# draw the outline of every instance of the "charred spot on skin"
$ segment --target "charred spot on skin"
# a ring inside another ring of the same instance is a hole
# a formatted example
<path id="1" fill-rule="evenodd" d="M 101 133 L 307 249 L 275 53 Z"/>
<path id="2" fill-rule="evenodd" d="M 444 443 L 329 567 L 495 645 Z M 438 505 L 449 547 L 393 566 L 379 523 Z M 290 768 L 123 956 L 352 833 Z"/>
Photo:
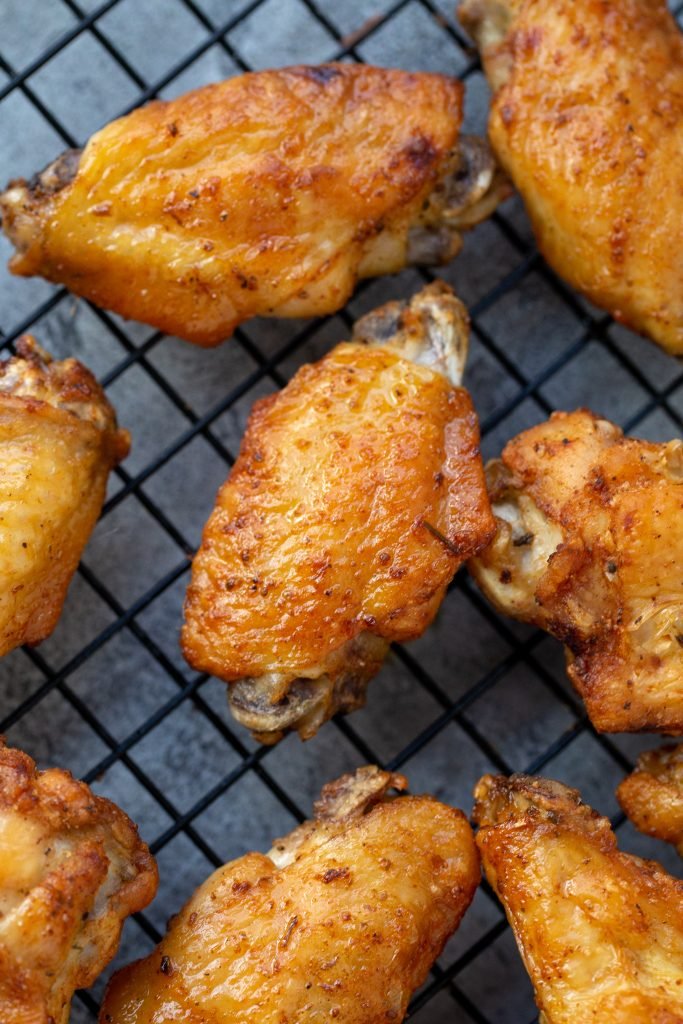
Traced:
<path id="1" fill-rule="evenodd" d="M 506 104 L 501 107 L 501 117 L 504 125 L 509 126 L 512 122 L 514 118 L 514 109 L 510 104 Z"/>
<path id="2" fill-rule="evenodd" d="M 626 533 L 630 533 L 634 525 L 636 520 L 636 516 L 633 512 L 629 512 L 624 518 L 623 524 L 623 528 Z"/>
<path id="3" fill-rule="evenodd" d="M 258 287 L 258 283 L 257 278 L 253 275 L 248 275 L 246 274 L 238 268 L 233 267 L 232 272 L 239 284 L 240 288 L 250 291 L 255 291 Z"/>
<path id="4" fill-rule="evenodd" d="M 433 165 L 437 158 L 437 152 L 431 140 L 425 136 L 419 135 L 408 143 L 403 152 L 412 165 L 419 170 L 423 170 L 427 169 Z"/>
<path id="5" fill-rule="evenodd" d="M 513 46 L 527 56 L 532 54 L 539 48 L 543 38 L 543 30 L 538 25 L 528 29 L 521 29 L 513 33 Z"/>
<path id="6" fill-rule="evenodd" d="M 384 225 L 382 220 L 366 220 L 359 226 L 352 237 L 353 242 L 362 243 L 380 234 L 384 229 Z"/>
<path id="7" fill-rule="evenodd" d="M 499 577 L 501 584 L 509 584 L 512 580 L 512 573 L 509 568 L 505 568 L 501 570 Z"/>
<path id="8" fill-rule="evenodd" d="M 530 532 L 527 532 L 513 539 L 513 547 L 522 547 L 530 545 L 534 539 L 534 534 Z"/>
<path id="9" fill-rule="evenodd" d="M 171 977 L 174 972 L 174 967 L 170 958 L 166 955 L 161 957 L 160 968 L 160 972 L 166 976 Z"/>
<path id="10" fill-rule="evenodd" d="M 349 877 L 350 873 L 348 867 L 343 867 L 341 868 L 331 868 L 326 870 L 322 878 L 323 883 L 328 884 L 339 879 L 343 879 Z"/>
<path id="11" fill-rule="evenodd" d="M 342 75 L 342 70 L 331 65 L 320 65 L 318 66 L 309 66 L 297 69 L 297 73 L 302 77 L 321 85 L 326 85 Z"/>
<path id="12" fill-rule="evenodd" d="M 177 137 L 179 133 L 179 129 L 176 122 L 170 122 L 166 127 L 168 134 L 172 137 Z"/>

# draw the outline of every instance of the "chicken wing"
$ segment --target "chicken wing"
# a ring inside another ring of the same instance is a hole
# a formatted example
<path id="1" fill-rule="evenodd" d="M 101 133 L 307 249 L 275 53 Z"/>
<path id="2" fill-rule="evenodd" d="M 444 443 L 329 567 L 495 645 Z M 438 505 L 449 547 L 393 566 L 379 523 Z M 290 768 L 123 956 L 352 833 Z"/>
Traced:
<path id="1" fill-rule="evenodd" d="M 472 900 L 480 875 L 478 856 L 466 816 L 426 796 L 391 799 L 384 794 L 391 788 L 404 789 L 406 779 L 368 766 L 325 787 L 315 817 L 275 844 L 267 857 L 253 852 L 215 871 L 171 922 L 167 936 L 150 956 L 115 974 L 102 1005 L 101 1024 L 160 1024 L 161 1020 L 204 1024 L 218 1022 L 271 1024 L 335 1020 L 348 1024 L 382 1024 L 403 1021 L 411 991 L 418 987 Z"/>
<path id="2" fill-rule="evenodd" d="M 114 411 L 92 374 L 74 358 L 55 363 L 28 335 L 17 344 L 18 355 L 0 364 L 0 655 L 21 644 L 36 644 L 50 635 L 59 618 L 69 584 L 101 509 L 109 471 L 128 453 L 128 432 L 117 429 Z"/>
<path id="3" fill-rule="evenodd" d="M 247 74 L 190 93 L 170 102 L 154 102 L 103 128 L 81 151 L 69 151 L 33 179 L 12 181 L 0 199 L 2 226 L 18 251 L 9 266 L 16 275 L 43 275 L 102 306 L 202 345 L 218 344 L 250 316 L 307 316 L 331 312 L 345 305 L 357 279 L 398 271 L 408 262 L 446 263 L 461 245 L 460 231 L 488 216 L 507 189 L 483 140 L 460 138 L 462 87 L 456 79 L 348 64 L 329 64 Z"/>
<path id="4" fill-rule="evenodd" d="M 71 999 L 75 989 L 90 985 L 116 953 L 124 918 L 146 906 L 156 894 L 157 867 L 146 845 L 139 839 L 136 827 L 114 803 L 94 795 L 88 787 L 60 768 L 39 772 L 31 758 L 20 751 L 7 748 L 0 739 L 0 1019 L 3 1024 L 67 1024 Z"/>
<path id="5" fill-rule="evenodd" d="M 462 561 L 492 539 L 494 528 L 483 477 L 476 417 L 467 393 L 458 386 L 466 354 L 468 333 L 466 310 L 442 282 L 427 287 L 408 303 L 390 303 L 356 323 L 353 342 L 341 344 L 319 363 L 303 367 L 284 390 L 255 404 L 239 455 L 206 526 L 188 590 L 182 644 L 189 664 L 233 683 L 229 692 L 233 714 L 265 742 L 274 742 L 292 727 L 307 739 L 335 712 L 361 706 L 368 683 L 380 668 L 390 641 L 417 638 L 435 616 L 448 584 Z"/>
<path id="6" fill-rule="evenodd" d="M 664 0 L 465 0 L 460 9 L 461 19 L 478 44 L 494 94 L 488 132 L 494 152 L 523 197 L 543 255 L 559 274 L 615 318 L 676 354 L 683 354 L 683 222 L 679 182 L 683 177 L 683 38 Z"/>
<path id="7" fill-rule="evenodd" d="M 675 845 L 683 858 L 683 744 L 648 751 L 639 757 L 636 770 L 623 781 L 617 791 L 619 801 L 624 811 L 635 826 L 642 832 Z"/>
<path id="8" fill-rule="evenodd" d="M 609 822 L 581 802 L 578 792 L 556 782 L 519 775 L 508 778 L 486 776 L 477 784 L 474 817 L 480 828 L 476 838 L 487 878 L 503 904 L 534 989 L 543 1024 L 683 1024 L 683 882 L 668 875 L 660 865 L 619 851 Z"/>
<path id="9" fill-rule="evenodd" d="M 566 644 L 569 674 L 598 730 L 683 732 L 683 478 L 683 441 L 656 444 L 624 437 L 618 427 L 585 411 L 553 414 L 550 420 L 520 434 L 505 447 L 502 458 L 487 465 L 487 481 L 498 529 L 495 540 L 469 567 L 485 594 L 502 611 L 546 629 Z"/>

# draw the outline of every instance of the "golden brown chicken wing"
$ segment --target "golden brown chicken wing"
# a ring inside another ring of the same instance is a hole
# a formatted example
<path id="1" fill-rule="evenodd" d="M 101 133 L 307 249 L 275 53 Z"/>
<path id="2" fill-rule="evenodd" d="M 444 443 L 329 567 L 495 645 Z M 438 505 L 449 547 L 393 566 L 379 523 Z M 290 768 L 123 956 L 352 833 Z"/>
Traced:
<path id="1" fill-rule="evenodd" d="M 406 780 L 374 768 L 363 768 L 325 787 L 315 817 L 275 844 L 267 857 L 253 852 L 217 870 L 199 889 L 172 923 L 164 940 L 151 955 L 114 975 L 102 1006 L 101 1024 L 152 1024 L 181 1019 L 189 1024 L 311 1022 L 335 1019 L 346 1024 L 381 1024 L 402 1022 L 411 992 L 418 987 L 472 900 L 480 875 L 477 852 L 466 816 L 426 796 L 391 799 L 384 794 L 392 787 L 404 789 Z"/>
<path id="2" fill-rule="evenodd" d="M 457 386 L 465 359 L 468 330 L 465 309 L 444 284 L 434 284 L 406 303 L 391 303 L 357 322 L 352 342 L 338 345 L 323 361 L 303 367 L 284 390 L 255 404 L 239 455 L 205 529 L 188 590 L 182 644 L 189 664 L 232 682 L 230 696 L 233 713 L 265 742 L 275 742 L 286 729 L 295 728 L 307 739 L 335 712 L 361 706 L 369 679 L 380 669 L 390 641 L 417 638 L 435 616 L 448 584 L 462 561 L 492 538 L 494 526 L 485 489 L 476 418 L 468 394 Z"/>
<path id="3" fill-rule="evenodd" d="M 510 778 L 485 776 L 476 787 L 475 821 L 480 825 L 477 840 L 487 878 L 504 906 L 534 988 L 542 1024 L 683 1024 L 683 882 L 669 876 L 659 864 L 620 852 L 609 822 L 581 802 L 578 792 L 556 782 L 517 775 Z"/>
<path id="4" fill-rule="evenodd" d="M 635 826 L 643 833 L 659 838 L 676 846 L 679 853 L 683 857 L 683 744 L 648 751 L 639 757 L 636 770 L 623 781 L 617 791 L 619 801 L 624 811 Z"/>
<path id="5" fill-rule="evenodd" d="M 117 429 L 114 411 L 93 375 L 74 358 L 54 363 L 32 338 L 24 337 L 17 345 L 18 356 L 0 364 L 0 655 L 23 643 L 35 644 L 49 636 L 58 621 L 69 584 L 102 507 L 109 470 L 128 453 L 128 432 Z"/>
<path id="6" fill-rule="evenodd" d="M 593 723 L 600 731 L 683 731 L 683 441 L 656 444 L 624 437 L 619 428 L 585 410 L 553 414 L 550 420 L 520 434 L 505 447 L 501 458 L 487 465 L 487 481 L 498 529 L 494 542 L 469 565 L 485 594 L 500 610 L 548 630 L 566 644 L 569 676 L 584 700 Z"/>
<path id="7" fill-rule="evenodd" d="M 460 231 L 487 217 L 507 188 L 496 173 L 487 144 L 477 139 L 460 139 L 462 85 L 449 77 L 345 64 L 332 64 L 253 73 L 199 89 L 171 102 L 154 102 L 103 128 L 82 151 L 69 151 L 31 181 L 15 180 L 0 197 L 0 216 L 17 252 L 10 265 L 15 274 L 45 276 L 102 306 L 202 345 L 217 345 L 242 321 L 256 315 L 307 316 L 334 311 L 345 304 L 358 278 L 396 272 L 408 262 L 444 263 L 460 248 Z"/>
<path id="8" fill-rule="evenodd" d="M 478 43 L 494 94 L 488 132 L 495 153 L 523 197 L 541 249 L 550 264 L 576 288 L 628 326 L 647 335 L 672 353 L 683 354 L 683 213 L 679 183 L 683 178 L 683 38 L 664 0 L 464 0 L 460 18 Z"/>
<path id="9" fill-rule="evenodd" d="M 94 795 L 87 786 L 59 768 L 39 773 L 32 759 L 20 751 L 7 748 L 0 739 L 0 1019 L 3 1024 L 67 1024 L 73 991 L 91 984 L 115 954 L 124 918 L 148 905 L 157 889 L 157 867 L 146 845 L 139 839 L 136 827 L 114 803 Z"/>

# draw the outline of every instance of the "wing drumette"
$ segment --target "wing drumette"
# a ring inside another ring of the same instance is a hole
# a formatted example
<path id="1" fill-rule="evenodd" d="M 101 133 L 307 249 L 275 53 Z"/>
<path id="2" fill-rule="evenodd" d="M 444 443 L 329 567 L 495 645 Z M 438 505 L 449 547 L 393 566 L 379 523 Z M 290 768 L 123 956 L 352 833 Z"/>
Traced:
<path id="1" fill-rule="evenodd" d="M 239 455 L 205 529 L 188 592 L 182 642 L 187 661 L 232 683 L 230 697 L 234 715 L 267 742 L 275 742 L 286 729 L 296 728 L 307 739 L 337 710 L 350 710 L 363 704 L 367 683 L 380 668 L 390 641 L 417 638 L 435 616 L 448 584 L 462 561 L 489 541 L 494 531 L 481 466 L 477 421 L 468 394 L 458 386 L 466 354 L 468 331 L 465 309 L 444 284 L 434 284 L 406 303 L 391 303 L 357 323 L 352 342 L 339 345 L 320 362 L 303 367 L 283 391 L 255 404 Z"/>
<path id="2" fill-rule="evenodd" d="M 10 267 L 18 275 L 43 275 L 102 306 L 203 345 L 214 345 L 230 335 L 237 323 L 254 316 L 308 316 L 335 311 L 346 303 L 358 278 L 394 272 L 410 262 L 445 263 L 461 246 L 460 232 L 487 216 L 506 191 L 484 141 L 460 137 L 462 86 L 455 78 L 346 64 L 331 64 L 252 73 L 198 89 L 170 102 L 154 102 L 103 128 L 82 151 L 69 151 L 31 181 L 12 181 L 0 199 L 3 228 L 18 250 Z"/>
<path id="3" fill-rule="evenodd" d="M 683 857 L 683 744 L 648 751 L 639 757 L 636 770 L 623 781 L 617 791 L 619 802 L 632 823 L 642 832 L 675 845 L 679 853 Z"/>
<path id="4" fill-rule="evenodd" d="M 71 578 L 100 512 L 105 495 L 109 471 L 129 452 L 129 434 L 117 428 L 114 410 L 91 372 L 73 358 L 56 363 L 28 336 L 17 344 L 18 355 L 0 365 L 0 655 L 23 643 L 35 644 L 49 636 L 57 623 Z"/>
<path id="5" fill-rule="evenodd" d="M 22 752 L 8 748 L 0 741 L 0 1020 L 6 1024 L 67 1024 L 71 999 L 75 989 L 89 986 L 115 955 L 124 918 L 148 905 L 157 890 L 157 870 L 153 859 L 129 818 L 112 802 L 94 795 L 89 788 L 61 769 L 38 772 L 32 759 Z"/>
<path id="6" fill-rule="evenodd" d="M 548 262 L 573 285 L 628 326 L 647 335 L 672 353 L 683 354 L 683 223 L 679 182 L 683 179 L 683 38 L 665 0 L 464 0 L 459 16 L 478 44 L 494 94 L 488 132 L 495 153 L 523 197 L 541 249 Z"/>
<path id="7" fill-rule="evenodd" d="M 681 1024 L 683 1020 L 683 883 L 667 874 L 660 865 L 619 851 L 609 821 L 581 803 L 578 792 L 556 782 L 524 776 L 485 777 L 476 786 L 475 821 L 480 825 L 477 840 L 487 878 L 503 904 L 533 985 L 543 1024 Z"/>
<path id="8" fill-rule="evenodd" d="M 325 787 L 315 817 L 275 844 L 267 857 L 253 852 L 215 871 L 175 918 L 156 952 L 113 976 L 102 1007 L 101 1024 L 155 1024 L 163 1019 L 212 1024 L 220 1020 L 237 1024 L 338 1019 L 346 1024 L 383 1024 L 403 1021 L 410 994 L 419 986 L 470 903 L 479 881 L 479 863 L 471 831 L 465 815 L 426 796 L 391 799 L 385 795 L 390 788 L 405 788 L 406 780 L 374 768 L 364 768 Z"/>
<path id="9" fill-rule="evenodd" d="M 683 732 L 683 443 L 679 439 L 662 445 L 625 437 L 618 427 L 585 411 L 555 414 L 546 422 L 524 432 L 507 444 L 500 459 L 487 465 L 487 480 L 498 529 L 494 543 L 469 565 L 484 593 L 503 611 L 548 630 L 566 644 L 570 677 L 584 700 L 593 723 L 600 731 L 638 731 Z"/>

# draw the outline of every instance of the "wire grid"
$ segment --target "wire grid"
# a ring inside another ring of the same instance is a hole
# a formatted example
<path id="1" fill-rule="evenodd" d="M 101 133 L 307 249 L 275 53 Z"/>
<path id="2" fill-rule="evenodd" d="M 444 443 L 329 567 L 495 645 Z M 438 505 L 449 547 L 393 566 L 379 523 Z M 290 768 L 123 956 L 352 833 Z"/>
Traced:
<path id="1" fill-rule="evenodd" d="M 160 897 L 127 925 L 117 964 L 147 953 L 163 931 L 164 921 L 215 866 L 252 848 L 267 848 L 271 839 L 305 817 L 321 783 L 363 762 L 407 772 L 414 790 L 425 790 L 470 809 L 472 784 L 483 770 L 544 772 L 581 786 L 584 794 L 612 816 L 628 847 L 666 859 L 666 854 L 622 824 L 612 791 L 642 745 L 636 737 L 598 737 L 566 681 L 559 646 L 542 634 L 498 617 L 461 571 L 432 630 L 408 648 L 398 646 L 370 690 L 367 709 L 328 724 L 308 745 L 291 736 L 274 748 L 258 746 L 227 715 L 224 684 L 187 669 L 177 650 L 177 633 L 190 559 L 219 483 L 232 463 L 252 400 L 283 385 L 294 370 L 344 337 L 356 316 L 390 297 L 409 294 L 431 277 L 427 272 L 410 271 L 390 280 L 363 283 L 345 312 L 313 322 L 253 322 L 219 351 L 204 352 L 87 305 L 44 283 L 0 279 L 0 347 L 9 348 L 29 329 L 59 355 L 73 352 L 96 369 L 141 451 L 116 471 L 100 521 L 80 567 L 57 631 L 39 649 L 16 651 L 3 660 L 0 730 L 43 762 L 65 765 L 124 807 L 138 822 L 162 869 Z M 479 63 L 453 16 L 450 0 L 144 0 L 44 0 L 10 0 L 0 41 L 0 132 L 20 167 L 1 165 L 6 177 L 38 169 L 64 146 L 80 145 L 98 124 L 153 97 L 175 95 L 198 83 L 272 64 L 338 59 L 447 71 L 465 79 L 475 108 L 470 121 L 482 130 L 487 96 Z M 512 200 L 467 239 L 464 253 L 442 273 L 469 304 L 474 332 L 467 382 L 479 410 L 485 454 L 496 454 L 506 438 L 558 408 L 590 403 L 631 431 L 666 440 L 682 431 L 683 377 L 680 365 L 595 311 L 556 278 L 538 255 L 518 200 Z M 432 1024 L 536 1021 L 531 992 L 500 907 L 486 885 L 411 1006 L 411 1018 Z M 73 1021 L 93 1020 L 103 981 L 74 1002 Z M 93 123 L 78 118 L 83 107 Z"/>

